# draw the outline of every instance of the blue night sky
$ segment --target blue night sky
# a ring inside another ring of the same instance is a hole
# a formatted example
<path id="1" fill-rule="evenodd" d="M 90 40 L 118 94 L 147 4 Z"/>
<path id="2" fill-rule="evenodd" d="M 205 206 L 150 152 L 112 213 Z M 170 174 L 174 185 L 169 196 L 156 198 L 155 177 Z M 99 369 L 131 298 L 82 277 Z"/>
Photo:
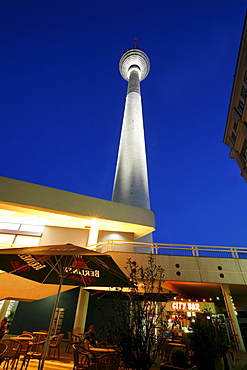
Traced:
<path id="1" fill-rule="evenodd" d="M 0 0 L 0 25 L 1 41 L 0 62 L 1 175 L 7 177 L 110 200 L 113 183 L 127 84 L 119 74 L 118 65 L 121 55 L 132 46 L 133 38 L 137 34 L 138 46 L 149 55 L 151 66 L 150 74 L 141 86 L 148 161 L 151 205 L 156 215 L 157 230 L 154 234 L 154 241 L 169 243 L 247 246 L 246 197 L 247 186 L 234 160 L 229 159 L 229 148 L 223 144 L 223 138 L 233 79 L 246 9 L 246 0 L 136 0 Z"/>

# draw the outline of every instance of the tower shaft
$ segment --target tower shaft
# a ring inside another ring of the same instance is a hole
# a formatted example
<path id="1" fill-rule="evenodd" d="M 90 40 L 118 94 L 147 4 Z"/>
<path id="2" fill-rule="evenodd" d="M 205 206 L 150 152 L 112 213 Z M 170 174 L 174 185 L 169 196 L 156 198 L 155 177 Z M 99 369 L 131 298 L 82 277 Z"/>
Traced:
<path id="1" fill-rule="evenodd" d="M 120 71 L 123 77 L 128 80 L 128 87 L 123 120 L 118 156 L 112 199 L 113 201 L 130 205 L 136 206 L 141 208 L 150 209 L 147 166 L 145 144 L 143 121 L 141 96 L 140 87 L 140 80 L 144 79 L 148 73 L 149 69 L 149 60 L 145 53 L 137 49 L 131 49 L 124 54 L 120 61 Z"/>

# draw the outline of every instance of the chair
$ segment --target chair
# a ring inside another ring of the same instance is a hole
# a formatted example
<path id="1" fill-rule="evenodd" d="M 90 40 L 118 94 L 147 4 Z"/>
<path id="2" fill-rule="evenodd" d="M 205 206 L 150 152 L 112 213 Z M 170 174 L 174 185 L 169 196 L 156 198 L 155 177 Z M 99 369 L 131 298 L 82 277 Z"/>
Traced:
<path id="1" fill-rule="evenodd" d="M 22 334 L 17 337 L 16 338 L 15 340 L 19 341 L 21 345 L 20 355 L 25 355 L 26 352 L 29 345 L 32 341 L 33 340 L 33 336 L 28 334 Z"/>
<path id="2" fill-rule="evenodd" d="M 185 370 L 185 368 L 177 367 L 167 364 L 163 363 L 161 364 L 160 365 L 160 370 Z M 198 370 L 198 369 L 196 365 L 195 365 L 190 368 L 188 369 L 187 367 L 187 370 Z"/>
<path id="3" fill-rule="evenodd" d="M 63 338 L 64 334 L 60 334 L 58 335 L 54 335 L 51 340 L 49 345 L 48 358 L 52 349 L 54 350 L 53 357 L 54 360 L 55 358 L 56 351 L 58 351 L 58 359 L 60 359 L 60 344 Z"/>
<path id="4" fill-rule="evenodd" d="M 39 331 L 41 332 L 36 332 L 35 335 L 35 342 L 41 342 L 45 340 L 47 336 L 47 332 L 43 331 Z"/>
<path id="5" fill-rule="evenodd" d="M 30 340 L 33 340 L 33 335 L 27 332 L 21 332 L 23 333 L 17 336 L 20 337 L 30 338 Z"/>
<path id="6" fill-rule="evenodd" d="M 92 370 L 96 369 L 96 365 L 95 358 L 94 354 L 90 354 L 93 356 L 90 356 L 87 354 L 85 352 L 79 345 L 73 344 L 72 343 L 73 355 L 74 359 L 74 363 L 73 370 L 80 370 L 85 369 Z"/>
<path id="7" fill-rule="evenodd" d="M 2 342 L 0 342 L 0 364 L 4 361 L 4 357 L 3 356 L 7 349 L 7 344 L 6 344 Z"/>
<path id="8" fill-rule="evenodd" d="M 102 370 L 118 370 L 120 365 L 120 358 L 118 354 L 119 353 L 111 353 L 107 354 L 96 356 L 96 368 Z"/>
<path id="9" fill-rule="evenodd" d="M 5 370 L 7 370 L 10 364 L 10 370 L 16 370 L 21 352 L 21 345 L 19 341 L 11 339 L 2 339 L 2 343 L 4 343 L 7 347 L 5 352 L 3 353 L 2 358 L 5 362 L 4 367 Z"/>
<path id="10" fill-rule="evenodd" d="M 68 341 L 67 345 L 65 349 L 66 350 L 64 351 L 69 353 L 70 349 L 73 344 L 78 344 L 76 345 L 80 344 L 81 340 L 80 336 L 72 333 L 70 332 L 68 332 Z"/>
<path id="11" fill-rule="evenodd" d="M 39 366 L 41 360 L 44 347 L 45 341 L 40 341 L 42 342 L 36 342 L 29 344 L 29 345 L 25 354 L 23 358 L 22 364 L 20 370 L 25 370 L 28 368 L 29 362 L 31 359 L 35 359 L 39 361 Z"/>

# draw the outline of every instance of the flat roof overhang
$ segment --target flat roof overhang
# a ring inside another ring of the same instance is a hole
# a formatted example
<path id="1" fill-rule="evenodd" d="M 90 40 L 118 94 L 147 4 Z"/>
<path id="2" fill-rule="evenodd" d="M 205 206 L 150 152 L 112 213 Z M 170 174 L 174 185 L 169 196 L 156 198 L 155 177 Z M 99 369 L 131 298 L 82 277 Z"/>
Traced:
<path id="1" fill-rule="evenodd" d="M 29 223 L 31 219 L 36 218 L 38 224 L 42 222 L 47 226 L 68 227 L 66 228 L 88 229 L 96 219 L 99 230 L 121 232 L 133 233 L 135 240 L 154 231 L 155 225 L 154 212 L 149 210 L 101 199 L 61 190 L 0 176 L 0 219 L 11 218 L 11 222 L 19 222 L 20 218 L 22 223 Z"/>

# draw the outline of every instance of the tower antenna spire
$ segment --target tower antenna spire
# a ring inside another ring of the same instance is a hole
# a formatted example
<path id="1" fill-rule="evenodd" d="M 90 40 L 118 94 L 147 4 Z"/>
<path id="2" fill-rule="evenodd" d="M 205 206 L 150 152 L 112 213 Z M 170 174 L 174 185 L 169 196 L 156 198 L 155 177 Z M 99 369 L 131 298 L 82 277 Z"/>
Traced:
<path id="1" fill-rule="evenodd" d="M 133 42 L 133 48 L 137 48 L 137 39 L 135 34 Z"/>

